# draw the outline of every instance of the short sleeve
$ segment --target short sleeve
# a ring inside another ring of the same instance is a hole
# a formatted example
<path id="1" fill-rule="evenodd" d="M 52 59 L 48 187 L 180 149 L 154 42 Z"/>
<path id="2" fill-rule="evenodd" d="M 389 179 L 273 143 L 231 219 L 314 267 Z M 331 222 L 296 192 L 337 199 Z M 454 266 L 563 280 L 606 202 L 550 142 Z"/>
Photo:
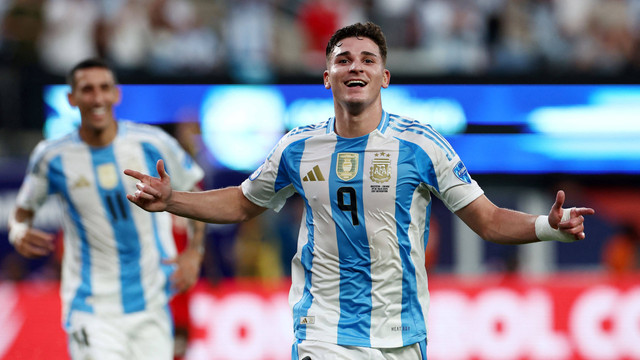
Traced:
<path id="1" fill-rule="evenodd" d="M 295 193 L 295 189 L 286 166 L 286 162 L 283 155 L 288 143 L 286 135 L 274 148 L 261 166 L 250 176 L 241 185 L 242 190 L 245 197 L 255 204 L 266 208 L 270 208 L 278 211 L 284 206 L 286 199 Z"/>
<path id="2" fill-rule="evenodd" d="M 26 175 L 20 188 L 17 196 L 16 205 L 21 208 L 34 211 L 41 207 L 48 195 L 49 191 L 49 182 L 47 176 L 47 166 L 45 156 L 45 142 L 41 142 L 33 151 L 30 157 Z"/>

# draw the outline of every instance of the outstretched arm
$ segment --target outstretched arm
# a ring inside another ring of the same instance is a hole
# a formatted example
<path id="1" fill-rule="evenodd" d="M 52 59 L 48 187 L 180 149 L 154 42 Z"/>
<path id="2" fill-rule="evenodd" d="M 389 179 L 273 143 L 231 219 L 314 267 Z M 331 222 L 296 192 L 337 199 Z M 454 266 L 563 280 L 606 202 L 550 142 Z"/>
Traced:
<path id="1" fill-rule="evenodd" d="M 548 216 L 538 216 L 498 207 L 491 202 L 487 197 L 483 195 L 456 213 L 469 227 L 485 240 L 503 244 L 522 244 L 546 240 L 555 240 L 569 242 L 584 239 L 586 235 L 584 231 L 584 215 L 591 215 L 596 212 L 590 208 L 580 208 L 562 209 L 565 199 L 565 193 L 560 190 Z"/>
<path id="2" fill-rule="evenodd" d="M 140 181 L 136 184 L 138 190 L 133 194 L 128 194 L 127 199 L 143 209 L 153 212 L 167 211 L 180 216 L 211 223 L 235 223 L 245 221 L 262 213 L 267 209 L 253 203 L 246 198 L 239 186 L 200 192 L 194 192 L 172 191 L 169 175 L 165 172 L 163 160 L 159 160 L 156 164 L 159 178 L 152 177 L 134 170 L 126 169 L 125 174 Z"/>

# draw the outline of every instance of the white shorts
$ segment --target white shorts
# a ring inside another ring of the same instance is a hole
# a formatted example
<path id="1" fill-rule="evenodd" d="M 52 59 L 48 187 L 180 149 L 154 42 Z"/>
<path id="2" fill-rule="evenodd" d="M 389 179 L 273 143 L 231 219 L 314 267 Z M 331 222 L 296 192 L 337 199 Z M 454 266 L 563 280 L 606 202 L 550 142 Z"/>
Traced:
<path id="1" fill-rule="evenodd" d="M 426 347 L 426 340 L 407 346 L 396 348 L 373 348 L 354 346 L 344 346 L 325 342 L 309 340 L 303 340 L 294 342 L 292 350 L 292 360 L 351 360 L 355 359 L 364 360 L 427 360 Z"/>
<path id="2" fill-rule="evenodd" d="M 67 333 L 69 352 L 72 360 L 127 360 L 132 359 L 173 360 L 173 328 L 171 316 L 168 307 L 155 310 L 151 310 L 115 316 L 100 316 L 80 311 L 73 311 Z"/>

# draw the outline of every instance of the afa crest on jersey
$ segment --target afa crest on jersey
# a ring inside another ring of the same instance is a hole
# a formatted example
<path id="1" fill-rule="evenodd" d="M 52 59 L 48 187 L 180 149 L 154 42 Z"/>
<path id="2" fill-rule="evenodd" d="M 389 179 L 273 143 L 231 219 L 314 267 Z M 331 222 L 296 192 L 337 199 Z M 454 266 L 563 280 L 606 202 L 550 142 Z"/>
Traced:
<path id="1" fill-rule="evenodd" d="M 107 163 L 100 165 L 96 168 L 96 172 L 98 177 L 98 181 L 102 189 L 109 190 L 115 188 L 118 184 L 119 179 L 118 178 L 118 174 L 115 165 L 112 163 Z"/>
<path id="2" fill-rule="evenodd" d="M 348 181 L 356 177 L 358 170 L 359 154 L 355 153 L 337 153 L 336 170 L 336 174 L 338 178 L 344 181 Z"/>
<path id="3" fill-rule="evenodd" d="M 390 153 L 381 152 L 375 154 L 372 164 L 369 174 L 372 181 L 377 183 L 381 183 L 388 182 L 391 178 L 391 166 Z"/>

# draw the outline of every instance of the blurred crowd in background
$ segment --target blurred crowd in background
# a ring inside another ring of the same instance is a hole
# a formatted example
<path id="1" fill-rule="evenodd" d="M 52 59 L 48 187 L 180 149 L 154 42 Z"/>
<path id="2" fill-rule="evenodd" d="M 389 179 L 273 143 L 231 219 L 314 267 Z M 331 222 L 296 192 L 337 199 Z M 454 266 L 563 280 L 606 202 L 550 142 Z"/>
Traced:
<path id="1" fill-rule="evenodd" d="M 236 81 L 268 81 L 281 74 L 316 74 L 324 68 L 324 52 L 327 40 L 335 29 L 354 22 L 370 20 L 381 25 L 387 36 L 390 50 L 389 67 L 393 74 L 425 75 L 466 75 L 552 73 L 580 73 L 616 75 L 640 71 L 640 0 L 446 0 L 202 0 L 1 0 L 0 5 L 0 58 L 2 63 L 19 67 L 34 66 L 53 74 L 63 74 L 78 60 L 91 56 L 100 56 L 108 59 L 122 71 L 139 71 L 164 75 L 208 75 L 223 71 L 231 73 Z"/>
<path id="2" fill-rule="evenodd" d="M 640 0 L 201 0 L 0 0 L 0 141 L 0 157 L 18 154 L 24 157 L 41 137 L 42 115 L 33 104 L 42 102 L 40 89 L 35 86 L 51 81 L 62 82 L 67 71 L 78 61 L 91 56 L 105 57 L 115 66 L 122 82 L 144 74 L 146 79 L 161 78 L 184 82 L 184 78 L 201 78 L 204 83 L 221 76 L 238 83 L 277 82 L 283 77 L 314 78 L 320 85 L 327 40 L 337 28 L 356 22 L 370 20 L 381 25 L 387 37 L 389 49 L 388 67 L 396 79 L 456 76 L 472 79 L 494 76 L 542 76 L 552 82 L 555 76 L 582 76 L 629 81 L 640 75 Z M 204 275 L 214 281 L 229 276 L 257 276 L 276 279 L 289 274 L 289 261 L 294 252 L 301 206 L 300 198 L 294 197 L 279 215 L 272 212 L 239 226 L 210 225 Z M 595 229 L 591 242 L 579 245 L 588 252 L 581 265 L 607 266 L 617 271 L 637 269 L 640 264 L 640 238 L 636 225 L 618 224 L 596 216 L 591 223 Z M 436 201 L 427 266 L 451 263 L 451 215 Z M 15 280 L 31 276 L 28 270 L 34 263 L 19 257 L 4 243 L 0 277 Z M 511 247 L 490 248 L 501 262 L 492 269 L 507 271 L 517 269 L 516 250 Z M 247 174 L 217 173 L 217 179 L 205 184 L 205 188 L 238 184 Z M 37 277 L 58 277 L 59 250 L 58 255 L 41 261 Z M 38 130 L 28 142 L 17 135 L 25 127 Z M 187 133 L 187 138 L 198 137 L 196 129 Z M 500 188 L 505 201 L 512 195 Z M 621 192 L 618 203 L 630 198 Z M 564 253 L 576 253 L 575 248 L 566 247 Z M 487 256 L 488 270 L 492 268 L 491 257 Z"/>

